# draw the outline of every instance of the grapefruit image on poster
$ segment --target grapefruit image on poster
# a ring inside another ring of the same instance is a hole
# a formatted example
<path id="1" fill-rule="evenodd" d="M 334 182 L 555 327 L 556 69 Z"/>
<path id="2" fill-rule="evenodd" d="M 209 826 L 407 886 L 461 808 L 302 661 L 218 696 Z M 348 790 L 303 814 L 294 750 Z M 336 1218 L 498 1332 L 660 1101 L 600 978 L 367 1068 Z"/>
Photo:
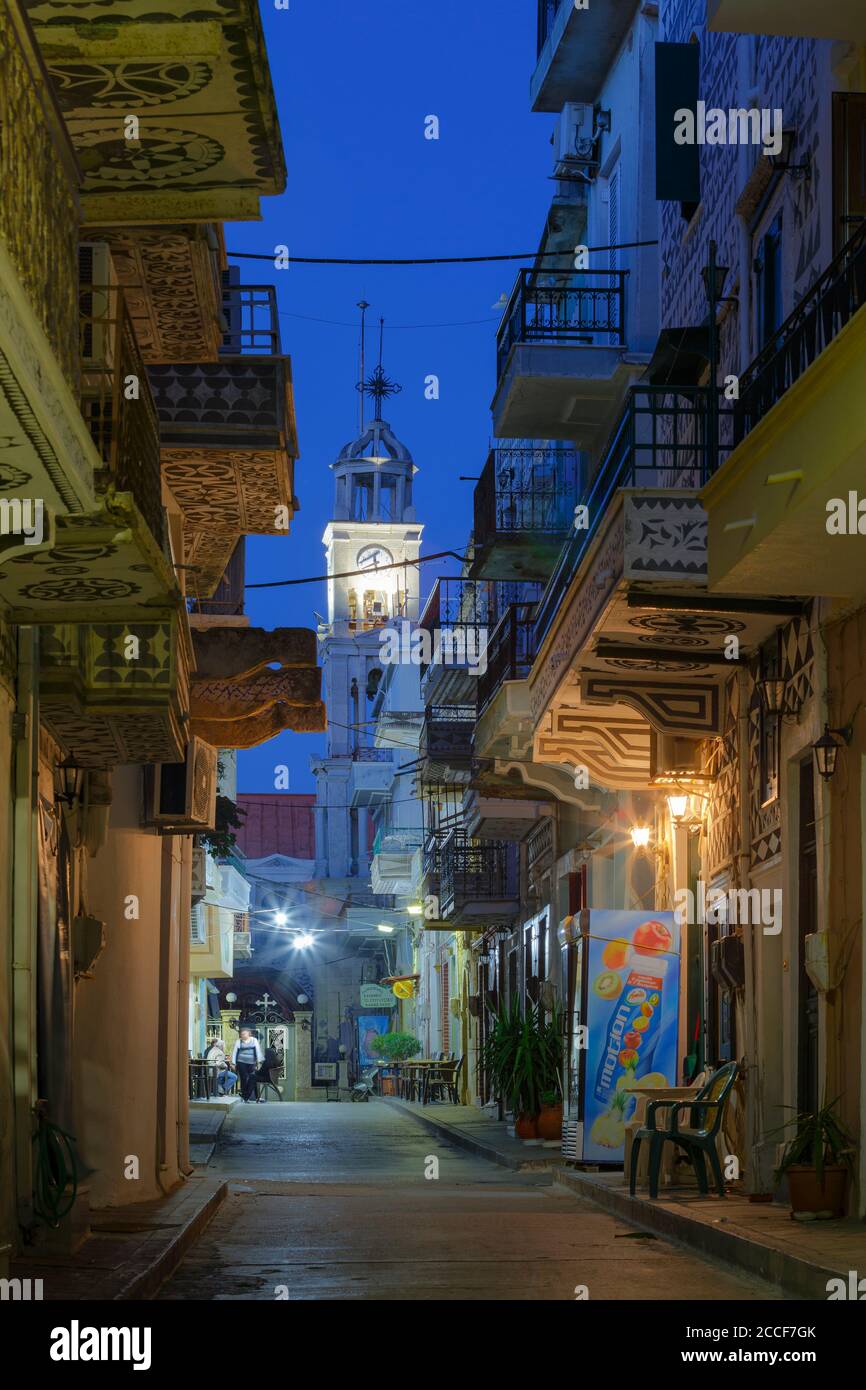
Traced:
<path id="1" fill-rule="evenodd" d="M 678 1083 L 679 929 L 673 911 L 641 911 L 591 910 L 589 916 L 587 1003 L 588 1043 L 584 1084 L 583 1159 L 616 1164 L 623 1162 L 625 1125 L 635 1110 L 635 1087 L 664 1088 Z"/>

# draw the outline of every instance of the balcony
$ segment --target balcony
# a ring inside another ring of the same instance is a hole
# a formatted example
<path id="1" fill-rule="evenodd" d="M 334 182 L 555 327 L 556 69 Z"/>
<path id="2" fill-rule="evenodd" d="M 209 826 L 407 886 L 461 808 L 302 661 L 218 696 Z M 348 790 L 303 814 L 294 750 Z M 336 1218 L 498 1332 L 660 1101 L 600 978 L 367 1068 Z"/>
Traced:
<path id="1" fill-rule="evenodd" d="M 130 623 L 172 614 L 181 600 L 167 545 L 165 516 L 162 504 L 158 423 L 143 361 L 139 352 L 122 291 L 115 286 L 80 284 L 80 328 L 79 421 L 89 440 L 94 494 L 85 512 L 57 517 L 55 533 L 46 535 L 41 543 L 23 542 L 13 557 L 9 546 L 0 588 L 10 620 L 20 623 Z"/>
<path id="2" fill-rule="evenodd" d="M 422 692 L 428 705 L 451 704 L 474 705 L 477 677 L 485 664 L 488 633 L 495 611 L 496 597 L 494 586 L 488 582 L 457 578 L 441 578 L 436 581 L 418 625 L 428 634 L 431 661 L 421 664 Z"/>
<path id="3" fill-rule="evenodd" d="M 812 0 L 708 0 L 707 13 L 708 28 L 713 31 L 750 34 L 794 36 L 866 42 L 866 11 L 861 0 L 827 0 L 827 4 L 815 5 Z"/>
<path id="4" fill-rule="evenodd" d="M 471 570 L 473 577 L 504 580 L 526 578 L 534 580 L 548 577 L 574 520 L 574 506 L 582 492 L 580 464 L 575 450 L 542 443 L 534 446 L 517 443 L 492 448 L 474 493 L 474 555 Z"/>
<path id="5" fill-rule="evenodd" d="M 519 782 L 513 789 L 502 779 L 484 769 L 479 787 L 473 782 L 473 789 L 468 792 L 464 804 L 464 825 L 467 836 L 486 841 L 495 840 L 519 843 L 538 825 L 540 819 L 549 813 L 549 805 L 546 801 L 529 799 L 532 793 Z M 492 785 L 489 792 L 482 787 L 488 779 Z M 506 790 L 509 795 L 497 795 L 498 790 Z"/>
<path id="6" fill-rule="evenodd" d="M 189 578 L 188 589 L 196 598 L 209 598 L 219 583 L 240 535 L 255 534 L 286 535 L 297 505 L 293 483 L 294 460 L 298 452 L 294 412 L 290 358 L 284 355 L 262 356 L 239 353 L 210 363 L 155 365 L 148 370 L 159 420 L 163 476 L 183 513 Z"/>
<path id="7" fill-rule="evenodd" d="M 628 558 L 635 577 L 655 578 L 654 569 L 678 568 L 684 577 L 699 581 L 706 576 L 706 539 L 700 506 L 687 494 L 696 492 L 709 478 L 711 452 L 708 446 L 707 391 L 700 387 L 632 386 L 594 476 L 581 500 L 587 525 L 571 533 L 535 612 L 535 643 L 540 648 L 578 571 L 594 547 L 615 496 L 625 488 L 670 493 L 669 497 L 645 505 L 651 508 L 642 526 L 640 513 L 635 513 L 629 534 L 634 546 Z M 629 505 L 645 510 L 638 499 Z"/>
<path id="8" fill-rule="evenodd" d="M 48 513 L 59 516 L 91 511 L 95 504 L 93 473 L 98 461 L 78 408 L 79 317 L 77 291 L 78 167 L 35 41 L 17 4 L 0 0 L 0 249 L 0 462 L 3 472 L 3 499 L 27 504 L 39 498 Z"/>
<path id="9" fill-rule="evenodd" d="M 481 717 L 504 683 L 524 681 L 530 673 L 537 649 L 536 642 L 535 603 L 517 603 L 509 606 L 489 640 L 487 652 L 487 669 L 478 681 L 478 716 Z"/>
<path id="10" fill-rule="evenodd" d="M 472 755 L 472 744 L 476 713 L 474 704 L 460 704 L 427 705 L 419 748 L 420 757 L 425 760 L 425 777 L 447 784 L 468 781 Z"/>
<path id="11" fill-rule="evenodd" d="M 231 910 L 200 901 L 192 909 L 190 956 L 190 975 L 195 978 L 204 977 L 211 979 L 230 979 L 234 973 L 234 914 Z"/>
<path id="12" fill-rule="evenodd" d="M 123 764 L 182 762 L 185 758 L 192 650 L 185 615 L 180 612 L 159 622 L 136 621 L 134 626 L 75 622 L 43 627 L 40 634 L 40 707 L 42 720 L 75 766 L 105 768 Z M 130 660 L 130 636 L 138 641 L 138 657 Z"/>
<path id="13" fill-rule="evenodd" d="M 383 827 L 376 833 L 371 861 L 371 886 L 374 892 L 399 896 L 407 896 L 413 893 L 421 872 L 421 855 L 423 832 L 420 827 Z"/>
<path id="14" fill-rule="evenodd" d="M 793 595 L 803 591 L 828 597 L 859 598 L 866 594 L 866 581 L 856 503 L 862 491 L 866 450 L 866 424 L 862 410 L 851 405 L 862 400 L 866 378 L 866 229 L 864 223 L 808 292 L 771 341 L 740 378 L 740 396 L 733 419 L 735 449 L 700 495 L 709 517 L 710 589 L 721 594 Z"/>
<path id="15" fill-rule="evenodd" d="M 453 830 L 441 845 L 440 892 L 440 919 L 454 923 L 456 929 L 480 928 L 489 923 L 509 921 L 518 909 L 518 871 L 515 847 L 506 843 L 475 841 L 463 830 Z"/>
<path id="16" fill-rule="evenodd" d="M 318 732 L 325 728 L 325 714 L 321 694 L 321 671 L 316 662 L 316 633 L 303 628 L 283 628 L 272 631 L 259 628 L 211 626 L 193 629 L 195 671 L 190 694 L 191 731 L 215 747 L 251 748 L 283 731 Z"/>
<path id="17" fill-rule="evenodd" d="M 593 102 L 599 93 L 604 78 L 637 11 L 635 0 L 606 0 L 601 5 L 592 1 L 585 10 L 576 10 L 571 0 L 538 0 L 538 59 L 530 84 L 532 111 L 559 112 L 565 101 Z"/>
<path id="18" fill-rule="evenodd" d="M 625 337 L 625 271 L 597 270 L 572 273 L 566 283 L 541 284 L 539 271 L 521 269 L 497 333 L 497 388 L 492 405 L 494 433 L 499 438 L 535 438 L 568 441 L 579 449 L 593 450 L 630 381 L 646 363 L 629 359 Z"/>
<path id="19" fill-rule="evenodd" d="M 353 766 L 350 782 L 350 791 L 351 803 L 353 807 L 377 805 L 390 796 L 393 788 L 396 769 L 393 754 L 390 749 L 367 747 L 360 747 L 355 749 L 352 755 Z"/>
<path id="20" fill-rule="evenodd" d="M 55 6 L 42 0 L 27 0 L 26 7 L 85 174 L 82 195 L 83 222 L 89 226 L 229 221 L 259 218 L 259 195 L 280 194 L 285 186 L 285 167 L 261 21 L 256 0 L 229 0 L 192 9 L 182 0 L 162 0 L 157 10 L 140 0 L 113 0 L 109 16 L 98 6 Z M 123 118 L 138 117 L 138 138 L 124 139 Z"/>

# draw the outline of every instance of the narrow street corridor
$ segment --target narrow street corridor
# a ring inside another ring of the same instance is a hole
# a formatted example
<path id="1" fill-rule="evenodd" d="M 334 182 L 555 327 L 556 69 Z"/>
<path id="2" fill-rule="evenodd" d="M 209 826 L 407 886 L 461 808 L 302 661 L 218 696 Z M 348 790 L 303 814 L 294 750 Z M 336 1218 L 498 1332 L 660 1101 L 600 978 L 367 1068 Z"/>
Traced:
<path id="1" fill-rule="evenodd" d="M 572 1300 L 582 1285 L 591 1300 L 653 1299 L 731 1301 L 779 1298 L 778 1291 L 649 1237 L 553 1185 L 546 1174 L 513 1172 L 444 1142 L 396 1109 L 377 1101 L 367 1104 L 277 1104 L 235 1107 L 227 1117 L 218 1146 L 205 1172 L 228 1179 L 230 1195 L 159 1296 L 167 1300 L 327 1299 L 390 1300 Z M 439 1161 L 439 1178 L 425 1178 L 433 1157 Z"/>

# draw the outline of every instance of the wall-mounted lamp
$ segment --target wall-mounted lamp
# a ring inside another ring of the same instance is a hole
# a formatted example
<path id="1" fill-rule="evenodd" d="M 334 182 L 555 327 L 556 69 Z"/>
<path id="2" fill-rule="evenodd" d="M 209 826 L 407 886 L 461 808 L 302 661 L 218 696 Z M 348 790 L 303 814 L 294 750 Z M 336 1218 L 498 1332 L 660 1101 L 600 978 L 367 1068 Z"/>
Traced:
<path id="1" fill-rule="evenodd" d="M 650 839 L 650 828 L 642 826 L 635 826 L 631 828 L 630 834 L 633 844 L 636 849 L 644 849 L 648 847 Z"/>
<path id="2" fill-rule="evenodd" d="M 393 933 L 394 929 L 394 925 L 384 924 L 377 924 L 377 929 L 380 933 L 387 934 Z"/>
<path id="3" fill-rule="evenodd" d="M 811 163 L 807 154 L 803 163 L 799 164 L 790 163 L 796 138 L 796 131 L 789 129 L 782 132 L 782 147 L 779 154 L 768 156 L 771 166 L 775 172 L 787 172 L 796 178 L 811 178 Z"/>
<path id="4" fill-rule="evenodd" d="M 681 822 L 685 819 L 688 808 L 689 798 L 687 794 L 671 794 L 667 798 L 671 819 L 675 824 Z"/>
<path id="5" fill-rule="evenodd" d="M 407 905 L 406 912 L 411 916 L 421 916 L 423 913 L 423 903 L 418 902 Z"/>
<path id="6" fill-rule="evenodd" d="M 825 723 L 823 735 L 812 745 L 817 770 L 819 774 L 825 781 L 829 781 L 833 776 L 836 769 L 839 747 L 850 745 L 853 734 L 853 727 L 851 723 L 841 728 L 831 729 Z"/>
<path id="7" fill-rule="evenodd" d="M 785 678 L 758 678 L 756 685 L 765 710 L 767 714 L 779 718 L 798 719 L 801 703 L 792 692 L 790 684 Z"/>

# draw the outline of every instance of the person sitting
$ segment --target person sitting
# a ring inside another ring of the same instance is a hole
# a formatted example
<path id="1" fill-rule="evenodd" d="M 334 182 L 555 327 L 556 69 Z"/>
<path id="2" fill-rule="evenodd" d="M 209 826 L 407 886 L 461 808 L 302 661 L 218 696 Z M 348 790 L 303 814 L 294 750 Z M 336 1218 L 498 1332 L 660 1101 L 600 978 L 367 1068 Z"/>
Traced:
<path id="1" fill-rule="evenodd" d="M 223 1038 L 216 1038 L 211 1043 L 206 1054 L 206 1060 L 209 1065 L 217 1067 L 217 1087 L 218 1095 L 222 1097 L 231 1091 L 238 1079 L 237 1074 L 229 1068 L 225 1045 Z"/>

